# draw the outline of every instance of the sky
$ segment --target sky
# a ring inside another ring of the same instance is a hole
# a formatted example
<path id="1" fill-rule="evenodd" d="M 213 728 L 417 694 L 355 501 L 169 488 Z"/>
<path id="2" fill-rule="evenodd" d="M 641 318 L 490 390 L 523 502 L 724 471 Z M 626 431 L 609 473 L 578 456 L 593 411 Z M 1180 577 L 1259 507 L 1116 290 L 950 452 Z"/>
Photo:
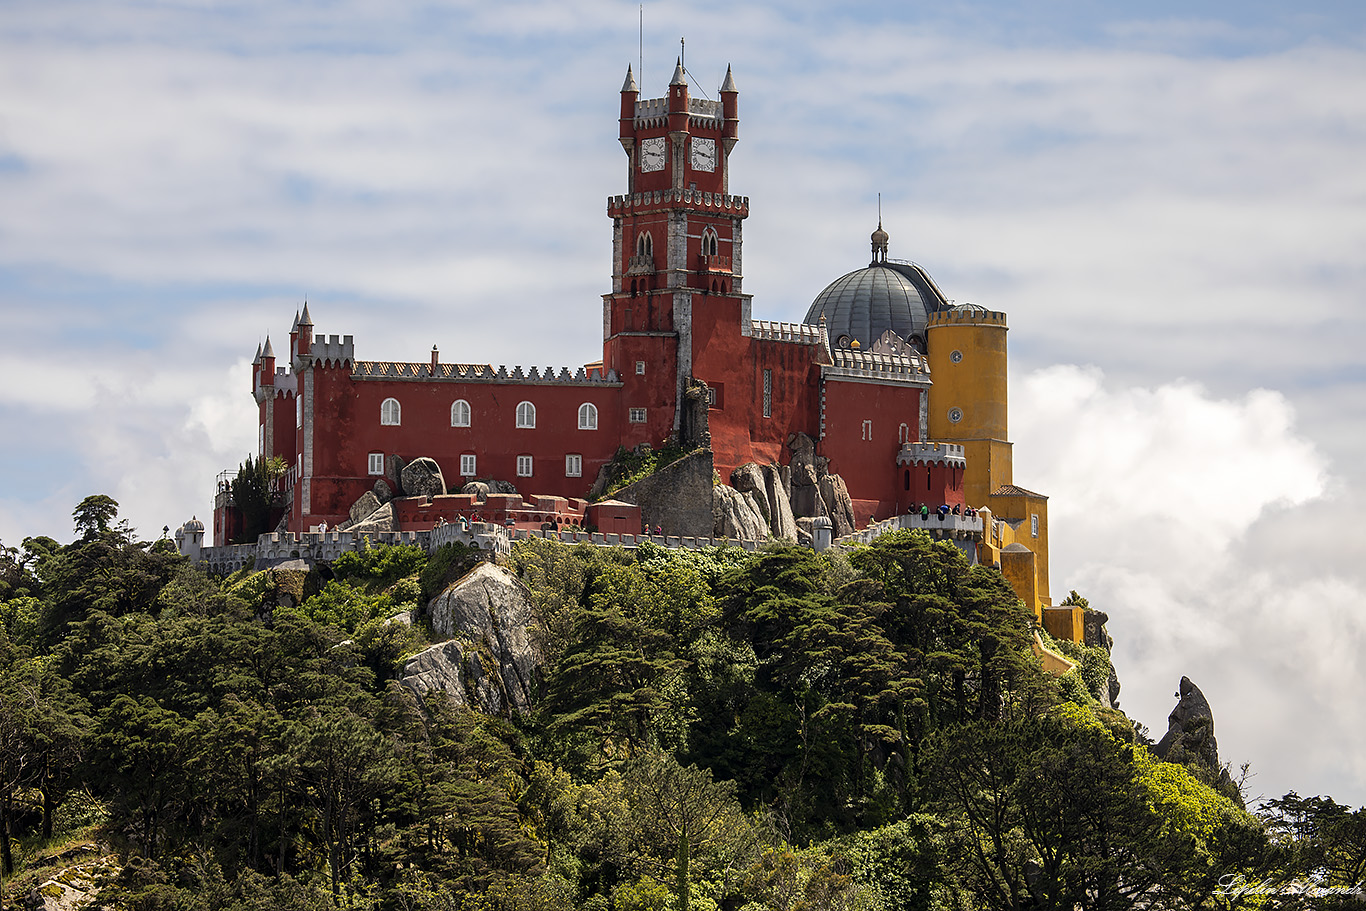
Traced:
<path id="1" fill-rule="evenodd" d="M 616 140 L 619 90 L 630 63 L 647 98 L 664 95 L 683 37 L 693 93 L 714 98 L 730 64 L 740 91 L 740 141 L 731 160 L 731 191 L 751 198 L 743 264 L 756 318 L 798 321 L 825 284 L 867 263 L 879 192 L 893 257 L 920 262 L 949 297 L 1009 313 L 1015 483 L 1050 495 L 1052 592 L 1076 590 L 1108 614 L 1124 709 L 1160 737 L 1182 674 L 1200 686 L 1213 707 L 1222 759 L 1250 766 L 1249 797 L 1326 793 L 1356 807 L 1366 798 L 1366 414 L 1366 5 L 1358 2 L 904 2 L 504 2 L 6 0 L 0 7 L 0 542 L 15 546 L 28 534 L 71 540 L 71 509 L 89 493 L 109 493 L 144 538 L 211 511 L 213 481 L 256 447 L 249 363 L 268 333 L 279 348 L 305 299 L 320 334 L 354 334 L 359 358 L 421 360 L 438 344 L 443 360 L 572 367 L 600 357 L 600 294 L 610 289 L 611 228 L 605 198 L 625 191 L 625 157 Z"/>

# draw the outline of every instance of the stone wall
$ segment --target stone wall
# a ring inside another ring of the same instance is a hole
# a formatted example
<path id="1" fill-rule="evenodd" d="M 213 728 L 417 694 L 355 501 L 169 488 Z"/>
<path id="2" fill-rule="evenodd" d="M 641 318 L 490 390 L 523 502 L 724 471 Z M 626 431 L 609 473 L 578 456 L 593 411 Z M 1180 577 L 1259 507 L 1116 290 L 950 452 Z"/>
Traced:
<path id="1" fill-rule="evenodd" d="M 640 506 L 643 522 L 651 527 L 660 526 L 669 536 L 711 537 L 713 532 L 712 496 L 714 468 L 711 450 L 699 450 L 614 493 L 614 499 Z"/>

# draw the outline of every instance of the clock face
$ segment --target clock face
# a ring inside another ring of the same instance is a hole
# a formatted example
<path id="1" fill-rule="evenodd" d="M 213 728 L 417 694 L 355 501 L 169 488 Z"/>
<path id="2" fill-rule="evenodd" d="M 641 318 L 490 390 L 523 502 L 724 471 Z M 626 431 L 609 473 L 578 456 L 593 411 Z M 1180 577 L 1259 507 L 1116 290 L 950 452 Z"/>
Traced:
<path id="1" fill-rule="evenodd" d="M 640 171 L 645 172 L 653 172 L 663 170 L 666 160 L 666 140 L 662 137 L 654 137 L 642 140 L 640 148 Z"/>
<path id="2" fill-rule="evenodd" d="M 695 170 L 709 172 L 714 172 L 716 165 L 716 149 L 715 140 L 708 138 L 691 138 L 690 143 L 690 149 L 691 167 Z"/>

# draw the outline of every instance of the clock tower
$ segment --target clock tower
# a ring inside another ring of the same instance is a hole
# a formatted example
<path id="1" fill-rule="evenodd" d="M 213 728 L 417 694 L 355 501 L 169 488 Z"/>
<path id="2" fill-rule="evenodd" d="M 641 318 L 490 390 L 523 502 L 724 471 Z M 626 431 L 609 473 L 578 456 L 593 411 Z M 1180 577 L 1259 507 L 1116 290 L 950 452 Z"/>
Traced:
<path id="1" fill-rule="evenodd" d="M 729 157 L 738 139 L 738 91 L 729 67 L 717 101 L 690 98 L 688 80 L 680 59 L 665 97 L 643 100 L 630 67 L 621 91 L 619 139 L 627 157 L 627 195 L 609 198 L 608 207 L 614 230 L 612 294 L 604 295 L 604 370 L 614 370 L 623 383 L 630 442 L 656 444 L 679 428 L 683 390 L 691 377 L 705 380 L 718 396 L 723 392 L 722 378 L 737 365 L 734 348 L 749 325 L 749 296 L 742 293 L 741 255 L 742 223 L 748 212 L 748 199 L 728 194 Z"/>

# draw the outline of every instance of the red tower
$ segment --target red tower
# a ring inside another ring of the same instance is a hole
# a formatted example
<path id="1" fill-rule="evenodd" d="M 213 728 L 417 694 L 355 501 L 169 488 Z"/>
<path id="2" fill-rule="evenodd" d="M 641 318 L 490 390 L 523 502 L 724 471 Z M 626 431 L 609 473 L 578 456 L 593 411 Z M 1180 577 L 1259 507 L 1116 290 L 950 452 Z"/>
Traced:
<path id="1" fill-rule="evenodd" d="M 622 380 L 629 425 L 623 443 L 656 442 L 678 430 L 685 385 L 690 376 L 707 381 L 718 397 L 724 395 L 724 379 L 747 354 L 745 338 L 733 328 L 749 323 L 749 297 L 741 293 L 740 255 L 743 219 L 748 215 L 748 199 L 727 195 L 729 156 L 738 138 L 738 92 L 728 68 L 720 102 L 690 98 L 687 79 L 680 61 L 664 98 L 642 100 L 631 69 L 622 88 L 619 138 L 628 159 L 628 194 L 611 198 L 608 206 L 614 225 L 613 293 L 604 296 L 604 369 L 615 370 Z"/>

